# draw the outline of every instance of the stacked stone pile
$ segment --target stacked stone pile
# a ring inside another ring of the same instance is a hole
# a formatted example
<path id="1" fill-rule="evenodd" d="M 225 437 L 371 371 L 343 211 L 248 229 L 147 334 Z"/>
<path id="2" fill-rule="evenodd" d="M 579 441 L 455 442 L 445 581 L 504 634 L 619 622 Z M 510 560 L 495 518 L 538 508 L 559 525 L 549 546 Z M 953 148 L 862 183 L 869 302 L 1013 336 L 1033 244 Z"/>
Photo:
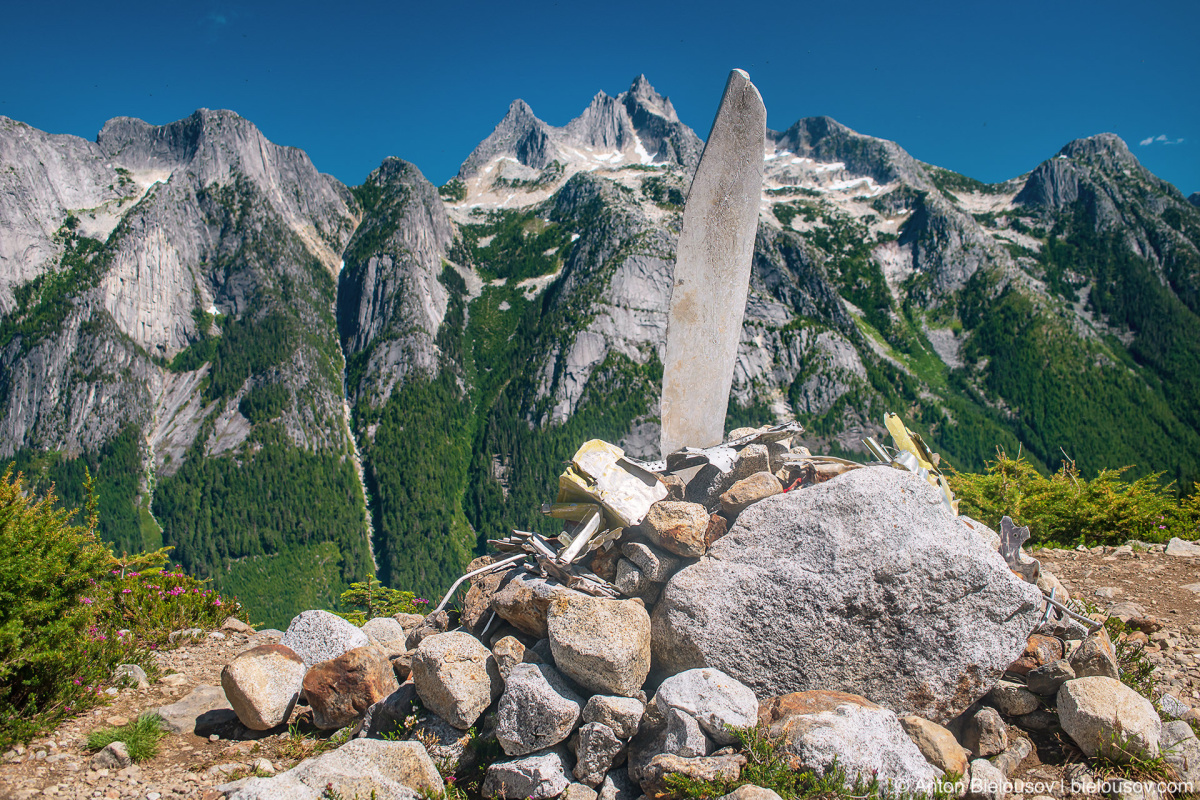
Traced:
<path id="1" fill-rule="evenodd" d="M 745 444 L 728 459 L 655 476 L 647 491 L 660 495 L 625 526 L 570 521 L 560 542 L 526 533 L 507 542 L 510 553 L 476 559 L 461 611 L 372 619 L 361 629 L 325 611 L 297 615 L 278 644 L 254 648 L 233 659 L 221 676 L 225 694 L 244 726 L 261 731 L 286 722 L 298 702 L 308 703 L 319 728 L 355 728 L 354 753 L 339 749 L 273 778 L 252 778 L 227 787 L 231 797 L 315 798 L 329 785 L 344 796 L 410 797 L 427 792 L 435 777 L 484 768 L 485 797 L 629 800 L 669 795 L 668 776 L 736 780 L 746 762 L 733 731 L 760 725 L 781 741 L 795 768 L 824 773 L 838 763 L 849 779 L 874 775 L 898 791 L 928 791 L 948 773 L 977 779 L 977 795 L 998 798 L 1005 779 L 1033 749 L 1026 733 L 1059 724 L 1085 754 L 1124 758 L 1200 750 L 1189 726 L 1163 727 L 1152 704 L 1119 681 L 1115 653 L 1107 635 L 1046 606 L 1046 593 L 1065 602 L 1065 591 L 1049 572 L 1023 569 L 1037 584 L 1021 578 L 998 552 L 1002 538 L 976 521 L 953 514 L 939 489 L 909 470 L 811 460 L 778 440 Z M 577 544 L 582 534 L 599 543 L 589 550 Z M 579 560 L 555 559 L 574 545 Z"/>

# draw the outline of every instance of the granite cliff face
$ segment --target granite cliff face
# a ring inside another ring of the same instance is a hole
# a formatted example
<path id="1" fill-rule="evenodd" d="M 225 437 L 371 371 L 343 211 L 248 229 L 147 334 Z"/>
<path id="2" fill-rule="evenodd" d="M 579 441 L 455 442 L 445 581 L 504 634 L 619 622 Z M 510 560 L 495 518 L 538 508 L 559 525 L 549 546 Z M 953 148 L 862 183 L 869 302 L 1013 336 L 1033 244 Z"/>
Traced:
<path id="1" fill-rule="evenodd" d="M 657 457 L 659 393 L 671 270 L 687 192 L 704 144 L 642 76 L 616 98 L 598 93 L 581 115 L 561 128 L 545 124 L 519 99 L 445 187 L 434 188 L 413 164 L 390 158 L 353 190 L 316 171 L 302 151 L 270 144 L 252 124 L 229 112 L 204 111 L 160 128 L 126 118 L 109 121 L 94 143 L 0 121 L 0 455 L 66 486 L 85 461 L 124 505 L 106 535 L 128 548 L 172 543 L 183 563 L 284 614 L 308 600 L 280 593 L 279 575 L 314 566 L 330 593 L 375 569 L 385 583 L 437 596 L 487 537 L 545 526 L 536 511 L 566 458 L 588 437 L 614 440 L 634 456 Z M 1067 450 L 1085 471 L 1131 462 L 1190 484 L 1200 476 L 1200 208 L 1143 168 L 1118 138 L 1106 134 L 1070 143 L 1026 176 L 991 185 L 915 160 L 900 147 L 818 116 L 767 136 L 761 215 L 727 427 L 798 418 L 812 448 L 854 455 L 887 411 L 899 411 L 958 467 L 977 470 L 1000 446 L 1054 468 Z"/>

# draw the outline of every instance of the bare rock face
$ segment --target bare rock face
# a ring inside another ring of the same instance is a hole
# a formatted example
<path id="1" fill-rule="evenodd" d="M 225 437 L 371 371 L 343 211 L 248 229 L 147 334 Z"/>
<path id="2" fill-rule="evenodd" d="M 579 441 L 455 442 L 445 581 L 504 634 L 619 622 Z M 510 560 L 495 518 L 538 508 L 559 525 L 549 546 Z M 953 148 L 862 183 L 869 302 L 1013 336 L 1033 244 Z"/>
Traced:
<path id="1" fill-rule="evenodd" d="M 462 632 L 449 632 L 426 637 L 417 649 L 412 662 L 412 676 L 418 695 L 425 706 L 453 726 L 461 730 L 469 728 L 495 699 L 500 696 L 503 686 L 495 659 L 490 651 L 474 637 Z"/>
<path id="2" fill-rule="evenodd" d="M 243 725 L 252 730 L 267 730 L 287 721 L 297 701 L 306 670 L 303 660 L 293 651 L 284 645 L 260 645 L 240 654 L 222 669 L 221 682 L 226 696 Z"/>
<path id="3" fill-rule="evenodd" d="M 730 533 L 717 542 L 708 556 L 677 573 L 667 584 L 652 616 L 655 661 L 670 673 L 703 666 L 719 668 L 765 697 L 818 687 L 866 695 L 896 710 L 946 723 L 988 691 L 1023 648 L 1027 634 L 1037 623 L 1042 594 L 1010 573 L 1000 556 L 943 509 L 938 491 L 918 478 L 887 467 L 857 469 L 819 485 L 765 499 L 743 511 Z"/>
<path id="4" fill-rule="evenodd" d="M 616 600 L 579 595 L 557 599 L 551 603 L 548 612 L 548 629 L 551 648 L 555 662 L 563 673 L 586 688 L 600 693 L 633 696 L 641 687 L 650 671 L 650 619 L 644 607 L 634 600 Z"/>
<path id="5" fill-rule="evenodd" d="M 399 687 L 391 663 L 383 651 L 372 645 L 351 650 L 334 659 L 315 665 L 304 675 L 303 684 L 304 693 L 314 712 L 314 723 L 320 728 L 327 730 L 340 729 L 362 718 L 370 707 L 393 694 Z"/>

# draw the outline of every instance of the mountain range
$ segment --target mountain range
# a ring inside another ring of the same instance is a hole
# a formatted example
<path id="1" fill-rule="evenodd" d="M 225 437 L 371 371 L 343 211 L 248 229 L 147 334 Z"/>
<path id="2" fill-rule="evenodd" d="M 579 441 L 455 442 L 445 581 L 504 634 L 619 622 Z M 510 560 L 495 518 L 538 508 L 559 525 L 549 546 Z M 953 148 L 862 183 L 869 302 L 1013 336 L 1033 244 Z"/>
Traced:
<path id="1" fill-rule="evenodd" d="M 108 121 L 94 141 L 45 133 L 0 116 L 0 454 L 41 490 L 53 483 L 64 505 L 82 504 L 84 468 L 96 479 L 103 535 L 121 552 L 172 545 L 177 562 L 240 597 L 262 621 L 279 625 L 301 608 L 331 605 L 349 582 L 376 573 L 384 583 L 436 599 L 486 541 L 515 527 L 549 530 L 538 514 L 565 462 L 583 440 L 603 437 L 639 457 L 657 457 L 659 392 L 671 271 L 687 190 L 704 144 L 643 76 L 616 98 L 598 93 L 581 115 L 563 127 L 549 126 L 519 99 L 447 184 L 435 188 L 412 163 L 389 157 L 357 188 L 318 172 L 303 151 L 269 143 L 252 123 L 229 111 L 201 111 L 163 127 L 124 117 Z M 978 470 L 1000 447 L 1047 470 L 1073 459 L 1084 472 L 1132 464 L 1190 491 L 1200 475 L 1200 202 L 1153 175 L 1110 133 L 1072 141 L 1027 174 L 993 185 L 915 160 L 896 143 L 857 133 L 825 116 L 768 134 L 760 222 L 727 428 L 787 419 L 803 422 L 813 451 L 861 456 L 863 436 L 880 434 L 883 412 L 898 411 L 959 470 Z"/>

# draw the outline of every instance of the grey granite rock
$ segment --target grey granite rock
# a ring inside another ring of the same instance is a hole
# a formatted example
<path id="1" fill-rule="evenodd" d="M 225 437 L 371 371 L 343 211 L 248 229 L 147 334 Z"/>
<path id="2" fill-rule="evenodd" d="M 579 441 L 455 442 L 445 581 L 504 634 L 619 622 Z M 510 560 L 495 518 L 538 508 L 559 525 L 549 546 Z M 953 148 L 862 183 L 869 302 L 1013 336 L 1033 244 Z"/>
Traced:
<path id="1" fill-rule="evenodd" d="M 509 800 L 547 800 L 561 794 L 571 782 L 568 758 L 561 748 L 534 753 L 516 759 L 494 763 L 488 767 L 482 788 L 482 796 L 490 798 L 505 798 Z"/>
<path id="2" fill-rule="evenodd" d="M 1154 758 L 1160 754 L 1159 740 L 1163 724 L 1149 701 L 1116 679 L 1100 676 L 1090 676 L 1064 682 L 1057 693 L 1057 705 L 1061 727 L 1088 757 L 1101 754 L 1118 761 L 1127 761 L 1133 757 Z"/>
<path id="3" fill-rule="evenodd" d="M 650 669 L 650 620 L 643 604 L 633 600 L 617 600 L 577 594 L 555 599 L 549 606 L 547 614 L 548 631 L 554 662 L 565 675 L 591 691 L 628 696 L 635 694 L 645 681 Z"/>
<path id="4" fill-rule="evenodd" d="M 759 704 L 752 690 L 719 670 L 710 668 L 688 670 L 672 676 L 661 683 L 653 699 L 655 705 L 665 718 L 669 709 L 677 709 L 693 717 L 716 743 L 731 744 L 736 740 L 727 728 L 752 728 L 757 720 Z"/>
<path id="5" fill-rule="evenodd" d="M 636 734 L 645 709 L 645 704 L 637 698 L 618 696 L 594 695 L 588 701 L 582 712 L 582 718 L 585 723 L 596 722 L 603 723 L 613 730 L 617 737 L 626 741 Z"/>
<path id="6" fill-rule="evenodd" d="M 667 584 L 652 616 L 654 658 L 668 673 L 703 666 L 721 669 L 765 696 L 825 687 L 869 696 L 895 709 L 945 723 L 987 692 L 1024 648 L 1026 635 L 1037 623 L 1042 593 L 1012 574 L 998 554 L 946 512 L 934 487 L 910 474 L 883 467 L 855 470 L 813 487 L 765 499 L 742 512 L 730 533 L 716 542 L 709 556 L 677 573 Z"/>
<path id="7" fill-rule="evenodd" d="M 353 649 L 369 645 L 369 639 L 363 631 L 344 619 L 326 611 L 318 610 L 308 610 L 294 617 L 278 644 L 289 648 L 299 656 L 307 667 L 336 658 Z"/>
<path id="8" fill-rule="evenodd" d="M 713 748 L 711 743 L 694 717 L 676 708 L 670 708 L 666 713 L 667 725 L 664 752 L 686 758 L 699 757 L 709 755 Z"/>
<path id="9" fill-rule="evenodd" d="M 412 661 L 412 678 L 418 695 L 425 706 L 452 725 L 464 730 L 472 726 L 486 708 L 500 695 L 503 687 L 498 668 L 492 653 L 476 638 L 463 632 L 452 631 L 426 637 L 417 648 Z"/>
<path id="10" fill-rule="evenodd" d="M 610 769 L 619 762 L 624 755 L 625 745 L 608 726 L 601 723 L 592 722 L 584 725 L 579 729 L 576 753 L 577 760 L 573 773 L 577 780 L 594 788 L 600 786 Z"/>
<path id="11" fill-rule="evenodd" d="M 221 680 L 224 693 L 243 725 L 252 730 L 265 731 L 287 721 L 298 699 L 306 668 L 300 656 L 284 645 L 262 645 L 238 654 L 222 669 Z"/>
<path id="12" fill-rule="evenodd" d="M 505 753 L 511 756 L 525 755 L 554 746 L 566 740 L 580 723 L 583 701 L 554 668 L 544 664 L 519 664 L 512 669 L 500 699 L 496 735 Z"/>

